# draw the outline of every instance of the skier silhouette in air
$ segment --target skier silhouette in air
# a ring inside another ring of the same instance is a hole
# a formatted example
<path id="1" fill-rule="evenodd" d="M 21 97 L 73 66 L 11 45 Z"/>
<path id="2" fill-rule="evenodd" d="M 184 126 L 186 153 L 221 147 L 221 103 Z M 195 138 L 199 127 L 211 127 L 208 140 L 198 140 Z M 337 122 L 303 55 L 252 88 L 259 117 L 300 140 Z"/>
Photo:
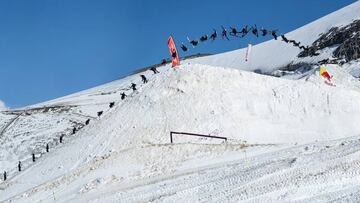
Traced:
<path id="1" fill-rule="evenodd" d="M 284 36 L 286 35 L 281 35 L 282 40 L 287 43 L 289 43 L 289 40 Z"/>
<path id="2" fill-rule="evenodd" d="M 277 40 L 277 36 L 278 37 L 276 32 L 278 31 L 274 30 L 272 31 L 271 32 L 272 37 L 273 36 L 275 40 Z"/>
<path id="3" fill-rule="evenodd" d="M 300 42 L 293 42 L 293 45 L 297 47 L 301 46 L 300 45 Z"/>
<path id="4" fill-rule="evenodd" d="M 198 41 L 196 40 L 190 40 L 188 36 L 187 38 L 190 44 L 192 44 L 193 47 L 196 47 L 198 45 Z"/>
<path id="5" fill-rule="evenodd" d="M 232 27 L 230 27 L 231 30 L 230 35 L 235 37 L 239 37 L 236 35 L 239 33 L 236 28 Z"/>
<path id="6" fill-rule="evenodd" d="M 182 42 L 181 47 L 181 48 L 184 52 L 188 51 L 188 49 Z"/>
<path id="7" fill-rule="evenodd" d="M 228 41 L 229 39 L 227 35 L 227 30 L 222 26 L 221 25 L 222 29 L 222 39 L 226 38 Z"/>
<path id="8" fill-rule="evenodd" d="M 146 77 L 144 76 L 146 75 L 140 75 L 143 83 L 147 83 L 148 81 Z"/>
<path id="9" fill-rule="evenodd" d="M 155 68 L 157 67 L 151 67 L 150 70 L 153 71 L 154 74 L 156 74 L 160 72 Z"/>
<path id="10" fill-rule="evenodd" d="M 123 92 L 121 94 L 121 100 L 124 100 L 127 95 Z"/>
<path id="11" fill-rule="evenodd" d="M 266 36 L 268 33 L 269 32 L 265 29 L 263 27 L 260 31 L 262 32 L 262 36 Z"/>
<path id="12" fill-rule="evenodd" d="M 242 36 L 240 37 L 245 37 L 249 31 L 247 24 L 246 26 L 242 28 L 242 32 L 241 30 Z"/>
<path id="13" fill-rule="evenodd" d="M 136 88 L 136 84 L 134 83 L 132 83 L 131 86 L 132 90 L 134 91 L 138 90 Z"/>
<path id="14" fill-rule="evenodd" d="M 257 27 L 255 24 L 253 28 L 252 26 L 252 32 L 257 38 L 258 36 L 258 32 Z"/>
<path id="15" fill-rule="evenodd" d="M 208 35 L 204 35 L 200 37 L 200 41 L 203 42 L 207 41 L 208 39 Z"/>
<path id="16" fill-rule="evenodd" d="M 210 38 L 213 42 L 217 37 L 217 32 L 214 28 L 213 30 L 214 31 L 210 36 Z"/>

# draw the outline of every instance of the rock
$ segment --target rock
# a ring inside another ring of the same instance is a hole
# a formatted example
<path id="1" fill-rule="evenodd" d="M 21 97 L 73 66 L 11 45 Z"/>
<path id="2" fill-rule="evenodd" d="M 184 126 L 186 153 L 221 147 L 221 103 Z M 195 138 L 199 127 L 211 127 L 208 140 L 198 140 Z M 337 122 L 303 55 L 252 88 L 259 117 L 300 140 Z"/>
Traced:
<path id="1" fill-rule="evenodd" d="M 337 46 L 336 50 L 333 53 L 333 57 L 341 59 L 345 59 L 347 62 L 353 60 L 360 58 L 360 20 L 356 20 L 346 26 L 342 27 L 334 27 L 330 29 L 327 33 L 321 35 L 311 46 L 307 48 L 298 55 L 298 57 L 306 57 L 311 56 L 318 55 L 317 51 L 324 49 L 324 48 Z"/>

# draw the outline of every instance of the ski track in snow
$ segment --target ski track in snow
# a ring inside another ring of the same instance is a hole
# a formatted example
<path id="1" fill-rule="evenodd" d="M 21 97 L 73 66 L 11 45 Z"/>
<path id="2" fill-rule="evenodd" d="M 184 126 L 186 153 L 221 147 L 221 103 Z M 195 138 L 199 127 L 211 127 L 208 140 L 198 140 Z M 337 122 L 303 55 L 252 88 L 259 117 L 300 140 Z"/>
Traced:
<path id="1" fill-rule="evenodd" d="M 128 189 L 124 188 L 116 192 L 109 192 L 102 194 L 98 202 L 114 202 L 118 201 L 127 202 L 146 202 L 151 201 L 172 202 L 176 201 L 189 202 L 234 202 L 242 201 L 257 202 L 282 201 L 295 200 L 301 202 L 307 202 L 310 200 L 302 197 L 303 193 L 297 193 L 306 189 L 306 193 L 317 194 L 318 198 L 330 201 L 334 201 L 339 198 L 339 191 L 333 188 L 334 185 L 349 184 L 349 182 L 354 185 L 341 193 L 353 194 L 347 197 L 351 201 L 359 199 L 359 194 L 357 193 L 359 185 L 358 181 L 360 177 L 359 139 L 354 140 L 350 140 L 342 146 L 339 141 L 333 142 L 329 145 L 323 144 L 313 144 L 301 146 L 274 152 L 256 157 L 252 157 L 248 160 L 240 160 L 235 163 L 224 164 L 215 168 L 203 170 L 196 170 L 191 173 L 174 178 L 174 177 L 143 186 Z M 303 150 L 307 146 L 311 146 L 316 148 L 316 150 Z M 317 165 L 313 166 L 316 162 L 321 162 L 321 168 Z M 97 200 L 86 199 L 86 201 L 97 202 Z"/>

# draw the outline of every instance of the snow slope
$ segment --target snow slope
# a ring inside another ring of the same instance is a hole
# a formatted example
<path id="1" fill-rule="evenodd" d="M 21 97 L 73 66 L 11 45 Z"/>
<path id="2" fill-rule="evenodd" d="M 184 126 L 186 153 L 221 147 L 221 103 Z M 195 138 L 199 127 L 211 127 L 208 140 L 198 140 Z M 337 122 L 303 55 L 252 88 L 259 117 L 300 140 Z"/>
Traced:
<path id="1" fill-rule="evenodd" d="M 53 153 L 46 154 L 37 162 L 29 166 L 26 171 L 13 178 L 0 193 L 1 199 L 25 201 L 29 198 L 33 201 L 52 201 L 54 197 L 59 201 L 66 201 L 84 198 L 84 201 L 97 197 L 103 202 L 101 194 L 116 186 L 120 188 L 148 178 L 167 176 L 188 170 L 193 172 L 202 167 L 201 162 L 206 166 L 229 159 L 239 161 L 244 158 L 244 149 L 260 153 L 276 150 L 298 143 L 305 143 L 350 137 L 360 133 L 360 128 L 357 124 L 360 119 L 360 110 L 357 104 L 360 98 L 360 92 L 355 84 L 351 90 L 349 83 L 342 87 L 329 87 L 316 75 L 300 80 L 287 80 L 230 69 L 188 63 L 175 70 L 165 67 L 161 69 L 161 74 L 149 75 L 149 82 L 141 87 L 128 98 L 109 111 L 101 118 L 80 130 L 72 139 L 57 148 Z M 123 88 L 131 81 L 140 80 L 139 76 L 135 75 L 120 81 L 80 93 L 76 96 L 68 97 L 51 102 L 52 105 L 64 104 L 72 99 L 77 104 L 86 101 L 85 97 L 100 91 L 106 92 Z M 229 137 L 229 144 L 221 144 L 194 138 L 184 139 L 180 137 L 175 138 L 176 145 L 169 145 L 169 130 L 207 133 Z M 339 84 L 343 81 L 353 83 L 350 75 L 344 72 L 342 78 L 338 78 Z M 186 164 L 200 158 L 199 164 Z M 118 192 L 113 191 L 114 198 L 118 197 Z M 257 146 L 264 146 L 260 152 Z M 333 72 L 337 71 L 342 72 L 334 67 Z M 98 186 L 102 191 L 99 195 Z"/>
<path id="2" fill-rule="evenodd" d="M 260 68 L 265 71 L 273 70 L 296 59 L 297 49 L 277 41 L 270 41 L 255 46 L 250 64 L 243 63 L 244 50 L 184 61 L 178 69 L 171 69 L 169 65 L 161 66 L 159 75 L 146 71 L 97 87 L 54 100 L 19 109 L 0 111 L 0 170 L 8 171 L 8 181 L 0 181 L 0 202 L 219 202 L 235 202 L 242 201 L 255 202 L 272 201 L 276 202 L 293 201 L 306 202 L 359 201 L 359 175 L 360 95 L 360 82 L 353 76 L 360 64 L 358 60 L 342 66 L 326 65 L 337 87 L 326 85 L 315 69 L 296 80 L 261 75 L 246 71 Z M 360 2 L 355 3 L 288 34 L 295 39 L 303 37 L 301 41 L 311 43 L 319 34 L 334 25 L 348 23 L 357 18 Z M 228 141 L 190 137 L 178 135 L 174 137 L 174 144 L 170 144 L 169 131 L 181 131 L 207 134 L 227 137 Z M 145 74 L 150 82 L 142 84 L 139 74 Z M 17 164 L 20 159 L 23 164 L 23 172 L 17 172 Z M 38 159 L 35 163 L 31 163 L 31 153 L 35 153 Z M 136 83 L 138 90 L 133 92 L 130 87 L 130 83 Z M 120 96 L 123 91 L 128 95 L 123 101 Z M 45 152 L 45 144 L 50 144 L 50 152 Z M 59 143 L 60 135 L 64 135 L 64 143 Z M 108 107 L 110 102 L 116 102 L 113 108 Z M 97 116 L 98 111 L 104 111 L 103 115 Z M 89 125 L 84 124 L 87 119 L 91 119 Z M 74 126 L 78 131 L 72 133 Z"/>
<path id="3" fill-rule="evenodd" d="M 244 70 L 261 70 L 264 72 L 269 72 L 285 66 L 293 62 L 315 62 L 327 58 L 332 58 L 330 53 L 328 50 L 324 50 L 320 56 L 314 57 L 307 57 L 303 59 L 300 59 L 296 56 L 300 53 L 300 49 L 284 42 L 279 39 L 277 40 L 272 40 L 253 46 L 250 57 L 250 61 L 246 62 L 245 60 L 246 52 L 246 48 L 228 52 L 207 57 L 195 59 L 194 62 L 209 65 L 234 68 Z M 347 25 L 357 19 L 360 19 L 360 2 L 358 1 L 350 5 L 332 13 L 293 31 L 285 34 L 287 38 L 301 42 L 302 45 L 311 45 L 315 40 L 319 38 L 320 34 L 325 33 L 332 27 L 339 27 Z"/>

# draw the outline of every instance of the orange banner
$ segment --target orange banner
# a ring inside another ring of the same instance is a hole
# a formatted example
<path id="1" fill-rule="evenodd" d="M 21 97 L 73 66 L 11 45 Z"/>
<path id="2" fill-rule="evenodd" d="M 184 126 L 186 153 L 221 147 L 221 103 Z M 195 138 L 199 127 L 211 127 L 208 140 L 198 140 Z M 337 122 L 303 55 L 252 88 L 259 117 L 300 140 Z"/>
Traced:
<path id="1" fill-rule="evenodd" d="M 170 36 L 167 43 L 168 43 L 168 45 L 170 52 L 172 60 L 172 67 L 174 67 L 180 64 L 178 53 L 173 39 L 172 36 Z"/>

